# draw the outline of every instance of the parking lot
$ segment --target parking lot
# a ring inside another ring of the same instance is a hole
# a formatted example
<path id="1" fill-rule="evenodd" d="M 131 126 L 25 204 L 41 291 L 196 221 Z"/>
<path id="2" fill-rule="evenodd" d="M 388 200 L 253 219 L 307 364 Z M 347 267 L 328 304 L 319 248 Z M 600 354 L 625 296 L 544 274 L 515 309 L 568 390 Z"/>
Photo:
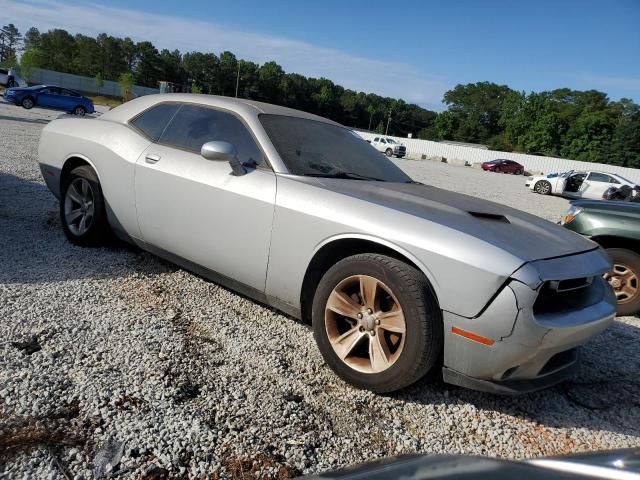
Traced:
<path id="1" fill-rule="evenodd" d="M 186 476 L 208 478 L 283 478 L 328 470 L 391 455 L 413 453 L 460 453 L 517 459 L 582 451 L 640 446 L 640 318 L 624 317 L 583 349 L 581 372 L 572 380 L 542 392 L 519 397 L 501 397 L 425 381 L 396 394 L 384 396 L 352 388 L 339 380 L 323 362 L 308 326 L 131 247 L 119 244 L 99 249 L 78 248 L 67 242 L 60 227 L 57 201 L 44 185 L 36 162 L 40 130 L 60 113 L 35 108 L 30 111 L 0 102 L 0 477 L 88 478 L 102 474 L 124 478 Z M 396 160 L 416 180 L 512 206 L 557 222 L 567 207 L 568 200 L 532 194 L 524 186 L 524 178 L 426 161 Z"/>

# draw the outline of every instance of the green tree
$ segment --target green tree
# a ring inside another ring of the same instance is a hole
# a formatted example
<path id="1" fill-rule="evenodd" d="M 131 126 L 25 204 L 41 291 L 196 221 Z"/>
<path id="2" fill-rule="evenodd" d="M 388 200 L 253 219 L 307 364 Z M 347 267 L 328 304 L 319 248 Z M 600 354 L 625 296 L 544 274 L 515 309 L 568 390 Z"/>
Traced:
<path id="1" fill-rule="evenodd" d="M 128 72 L 120 75 L 118 81 L 121 89 L 121 93 L 124 103 L 132 98 L 132 88 L 134 84 L 134 73 Z"/>
<path id="2" fill-rule="evenodd" d="M 98 72 L 95 77 L 94 81 L 97 93 L 104 85 L 104 81 L 101 73 L 99 72 Z"/>
<path id="3" fill-rule="evenodd" d="M 17 28 L 14 24 L 10 23 L 4 26 L 0 30 L 0 62 L 6 65 L 15 65 L 17 62 L 17 55 L 22 43 L 22 36 Z"/>

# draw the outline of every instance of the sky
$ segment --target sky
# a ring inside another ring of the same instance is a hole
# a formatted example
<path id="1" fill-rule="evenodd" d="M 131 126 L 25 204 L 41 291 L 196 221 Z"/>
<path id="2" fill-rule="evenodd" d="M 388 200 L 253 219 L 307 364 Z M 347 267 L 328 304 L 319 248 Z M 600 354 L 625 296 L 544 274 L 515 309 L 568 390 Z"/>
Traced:
<path id="1" fill-rule="evenodd" d="M 527 92 L 566 87 L 582 90 L 597 89 L 605 92 L 614 100 L 624 97 L 640 101 L 640 0 L 548 0 L 512 1 L 505 0 L 399 1 L 324 0 L 320 2 L 253 0 L 102 0 L 98 2 L 71 0 L 0 0 L 0 23 L 14 23 L 23 32 L 33 25 L 40 29 L 63 28 L 72 33 L 96 34 L 103 32 L 116 36 L 129 36 L 137 41 L 149 40 L 159 48 L 212 52 L 231 51 L 241 58 L 261 63 L 274 59 L 287 71 L 317 77 L 325 77 L 348 88 L 399 98 L 436 110 L 443 110 L 442 95 L 457 84 L 489 81 Z"/>

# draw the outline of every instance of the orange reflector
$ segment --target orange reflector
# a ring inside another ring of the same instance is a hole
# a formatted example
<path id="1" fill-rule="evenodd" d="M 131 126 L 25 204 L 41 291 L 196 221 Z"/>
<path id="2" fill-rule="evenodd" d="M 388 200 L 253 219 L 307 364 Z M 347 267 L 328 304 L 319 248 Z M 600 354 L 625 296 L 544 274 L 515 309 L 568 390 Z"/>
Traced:
<path id="1" fill-rule="evenodd" d="M 472 332 L 460 329 L 456 327 L 452 327 L 452 333 L 459 335 L 481 344 L 488 346 L 492 346 L 495 342 L 495 341 L 489 338 L 476 334 Z"/>

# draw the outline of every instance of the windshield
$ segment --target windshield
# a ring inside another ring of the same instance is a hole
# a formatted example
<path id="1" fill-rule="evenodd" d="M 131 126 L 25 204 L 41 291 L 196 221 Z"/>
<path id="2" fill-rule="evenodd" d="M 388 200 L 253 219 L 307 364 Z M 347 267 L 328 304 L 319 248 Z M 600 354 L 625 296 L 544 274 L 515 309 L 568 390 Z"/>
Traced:
<path id="1" fill-rule="evenodd" d="M 365 178 L 395 182 L 410 182 L 411 180 L 405 173 L 356 134 L 343 127 L 323 122 L 296 117 L 264 114 L 259 119 L 290 173 L 298 175 L 322 175 L 331 176 L 346 173 Z"/>
<path id="2" fill-rule="evenodd" d="M 389 138 L 386 138 L 387 143 L 394 144 L 396 144 L 399 143 L 394 140 Z"/>

